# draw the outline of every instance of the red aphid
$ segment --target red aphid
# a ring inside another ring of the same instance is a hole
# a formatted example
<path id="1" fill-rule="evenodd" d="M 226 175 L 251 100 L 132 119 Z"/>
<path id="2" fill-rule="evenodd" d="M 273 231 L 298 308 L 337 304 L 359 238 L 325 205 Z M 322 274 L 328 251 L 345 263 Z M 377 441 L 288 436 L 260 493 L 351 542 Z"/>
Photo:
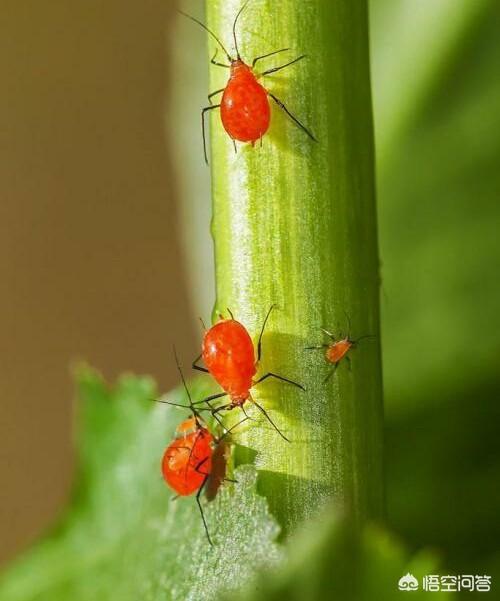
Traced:
<path id="1" fill-rule="evenodd" d="M 222 124 L 224 128 L 233 141 L 239 141 L 253 144 L 264 136 L 269 129 L 271 117 L 270 98 L 291 118 L 293 122 L 307 134 L 312 140 L 317 141 L 314 136 L 287 108 L 278 98 L 258 82 L 258 78 L 275 73 L 303 59 L 305 54 L 280 66 L 266 70 L 259 74 L 255 73 L 254 68 L 258 61 L 288 50 L 284 49 L 268 53 L 254 59 L 251 66 L 246 64 L 242 59 L 239 51 L 236 33 L 236 26 L 239 17 L 248 4 L 247 0 L 237 14 L 233 26 L 233 35 L 236 53 L 236 59 L 231 56 L 219 38 L 200 21 L 181 11 L 179 12 L 199 25 L 211 35 L 222 49 L 230 64 L 218 63 L 213 55 L 212 64 L 230 69 L 229 79 L 226 87 L 209 94 L 210 105 L 202 110 L 202 130 L 205 160 L 208 164 L 205 130 L 205 116 L 207 112 L 220 108 Z M 222 93 L 221 104 L 213 105 L 211 98 Z"/>
<path id="2" fill-rule="evenodd" d="M 320 329 L 330 338 L 330 342 L 317 346 L 307 347 L 308 350 L 325 350 L 325 360 L 334 367 L 328 372 L 328 373 L 324 381 L 328 381 L 333 375 L 344 358 L 347 362 L 350 370 L 351 366 L 349 354 L 350 350 L 354 348 L 360 340 L 367 338 L 373 338 L 372 335 L 361 336 L 355 340 L 351 339 L 349 335 L 341 336 L 337 339 L 334 334 L 323 328 Z"/>
<path id="3" fill-rule="evenodd" d="M 214 438 L 205 427 L 200 426 L 193 432 L 186 433 L 179 436 L 169 445 L 164 454 L 162 462 L 162 470 L 163 476 L 168 485 L 180 496 L 188 496 L 198 491 L 202 486 L 207 477 L 211 473 Z M 192 420 L 186 420 L 177 431 L 183 432 L 192 427 Z"/>
<path id="4" fill-rule="evenodd" d="M 347 354 L 352 347 L 354 343 L 353 341 L 349 340 L 349 338 L 345 338 L 340 340 L 336 341 L 329 345 L 327 349 L 325 354 L 326 358 L 330 363 L 335 364 L 339 363 Z"/>
<path id="5" fill-rule="evenodd" d="M 255 357 L 254 345 L 248 332 L 244 326 L 233 318 L 222 319 L 206 331 L 202 345 L 202 353 L 193 363 L 193 367 L 201 371 L 210 373 L 225 392 L 208 397 L 204 402 L 209 402 L 223 396 L 229 396 L 230 402 L 212 411 L 214 415 L 223 410 L 230 410 L 236 407 L 242 407 L 246 401 L 250 401 L 261 411 L 276 430 L 284 439 L 288 440 L 279 430 L 262 406 L 252 398 L 251 388 L 269 378 L 273 378 L 293 385 L 303 390 L 303 386 L 289 379 L 269 371 L 259 378 L 255 379 L 262 352 L 262 339 L 266 324 L 273 307 L 271 307 L 266 316 L 260 334 L 257 346 L 257 357 Z M 196 363 L 201 357 L 207 367 L 200 366 Z"/>
<path id="6" fill-rule="evenodd" d="M 202 345 L 202 358 L 209 372 L 229 396 L 235 404 L 241 404 L 249 398 L 250 390 L 253 385 L 253 379 L 257 371 L 253 342 L 246 328 L 239 322 L 233 319 L 227 319 L 220 321 L 206 331 Z"/>
<path id="7" fill-rule="evenodd" d="M 199 411 L 195 406 L 188 388 L 174 347 L 174 355 L 182 382 L 189 400 L 189 405 L 183 405 L 163 399 L 156 399 L 159 402 L 192 410 L 192 416 L 178 424 L 176 428 L 174 441 L 167 447 L 162 460 L 162 474 L 167 484 L 180 496 L 188 496 L 196 493 L 196 499 L 200 512 L 208 541 L 212 545 L 200 498 L 202 491 L 205 490 L 208 501 L 213 499 L 224 481 L 234 481 L 226 478 L 226 471 L 230 448 L 228 437 L 234 429 L 244 422 L 247 418 L 241 421 L 218 437 L 211 433 L 202 418 Z"/>
<path id="8" fill-rule="evenodd" d="M 239 59 L 231 62 L 229 80 L 224 90 L 220 107 L 222 123 L 226 131 L 233 140 L 254 143 L 261 138 L 269 129 L 271 113 L 267 90 L 258 82 L 252 68 Z"/>

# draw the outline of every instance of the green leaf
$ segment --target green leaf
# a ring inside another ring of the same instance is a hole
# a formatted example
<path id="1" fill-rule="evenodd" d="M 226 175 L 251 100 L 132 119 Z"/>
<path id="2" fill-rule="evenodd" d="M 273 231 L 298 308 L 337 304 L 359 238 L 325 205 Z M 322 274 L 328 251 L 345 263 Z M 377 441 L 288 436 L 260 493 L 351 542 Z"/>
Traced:
<path id="1" fill-rule="evenodd" d="M 79 472 L 74 498 L 63 521 L 53 533 L 7 571 L 0 584 L 1 601 L 134 600 L 203 600 L 217 598 L 219 591 L 238 587 L 260 567 L 278 562 L 282 553 L 276 541 L 280 529 L 269 513 L 266 501 L 255 492 L 256 474 L 254 466 L 242 466 L 235 471 L 236 484 L 224 485 L 214 502 L 204 504 L 206 517 L 215 545 L 213 549 L 208 544 L 194 497 L 171 501 L 173 493 L 164 485 L 159 468 L 164 449 L 172 437 L 175 424 L 185 415 L 182 411 L 150 402 L 157 395 L 151 378 L 121 377 L 114 388 L 109 388 L 96 372 L 86 368 L 79 371 L 78 380 L 79 412 L 81 427 L 78 434 Z M 196 399 L 209 392 L 198 382 L 191 387 Z M 185 403 L 183 394 L 172 393 L 169 398 Z"/>

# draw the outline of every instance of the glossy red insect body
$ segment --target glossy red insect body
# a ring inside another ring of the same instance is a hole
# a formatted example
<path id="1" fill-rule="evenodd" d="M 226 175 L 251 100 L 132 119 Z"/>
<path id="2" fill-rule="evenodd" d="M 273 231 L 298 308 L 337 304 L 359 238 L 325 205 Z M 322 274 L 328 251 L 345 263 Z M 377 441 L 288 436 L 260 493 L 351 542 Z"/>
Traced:
<path id="1" fill-rule="evenodd" d="M 250 390 L 253 385 L 253 379 L 257 371 L 253 342 L 246 328 L 239 322 L 233 319 L 227 319 L 220 321 L 206 331 L 202 346 L 202 358 L 209 372 L 229 396 L 234 405 L 242 404 L 250 397 Z"/>
<path id="2" fill-rule="evenodd" d="M 239 51 L 236 33 L 236 27 L 238 19 L 250 0 L 246 1 L 237 14 L 233 26 L 233 36 L 236 53 L 236 59 L 231 56 L 219 38 L 203 23 L 191 16 L 179 10 L 179 12 L 205 29 L 214 39 L 226 55 L 229 64 L 221 63 L 215 60 L 217 51 L 211 61 L 211 64 L 231 70 L 227 86 L 208 95 L 210 105 L 202 110 L 202 131 L 205 160 L 208 164 L 205 129 L 205 116 L 208 111 L 220 109 L 223 127 L 234 142 L 237 141 L 254 144 L 263 137 L 269 128 L 271 117 L 270 98 L 287 114 L 289 118 L 313 140 L 317 141 L 314 136 L 288 109 L 277 97 L 258 82 L 258 78 L 275 73 L 305 58 L 305 54 L 280 66 L 265 70 L 257 75 L 254 70 L 258 61 L 288 50 L 283 49 L 265 54 L 254 59 L 251 66 L 245 63 L 242 59 Z M 223 93 L 220 104 L 212 105 L 212 98 Z"/>
<path id="3" fill-rule="evenodd" d="M 189 405 L 183 405 L 163 399 L 157 399 L 158 402 L 190 409 L 192 413 L 191 417 L 183 421 L 176 427 L 175 438 L 166 449 L 162 459 L 161 469 L 165 482 L 180 496 L 188 496 L 196 493 L 196 499 L 200 512 L 208 541 L 212 544 L 200 499 L 201 494 L 204 489 L 208 500 L 214 499 L 223 481 L 235 482 L 226 478 L 226 470 L 230 447 L 228 437 L 234 429 L 244 422 L 247 418 L 241 421 L 218 437 L 212 434 L 204 423 L 198 410 L 193 402 L 174 348 L 174 353 L 179 373 L 189 400 Z"/>
<path id="4" fill-rule="evenodd" d="M 254 143 L 261 138 L 269 129 L 271 113 L 267 91 L 258 81 L 252 69 L 241 60 L 231 62 L 229 80 L 224 90 L 220 107 L 222 123 L 226 131 L 233 140 Z"/>
<path id="5" fill-rule="evenodd" d="M 255 355 L 253 342 L 246 328 L 232 317 L 228 319 L 222 319 L 205 332 L 202 347 L 202 353 L 193 363 L 193 368 L 201 371 L 210 373 L 225 392 L 210 396 L 204 401 L 209 403 L 214 400 L 229 395 L 229 403 L 212 410 L 213 416 L 224 410 L 230 410 L 236 407 L 243 407 L 246 401 L 250 401 L 261 411 L 276 430 L 284 439 L 288 440 L 280 431 L 269 416 L 263 407 L 252 398 L 251 391 L 253 387 L 269 378 L 273 378 L 295 386 L 303 390 L 303 386 L 289 379 L 272 372 L 268 372 L 256 380 L 255 377 L 262 353 L 262 339 L 267 321 L 273 308 L 272 306 L 268 312 L 262 326 L 257 346 L 257 359 Z M 200 366 L 196 363 L 201 357 L 207 367 Z"/>
<path id="6" fill-rule="evenodd" d="M 168 485 L 180 496 L 188 496 L 200 490 L 207 477 L 211 472 L 212 466 L 212 458 L 214 438 L 206 428 L 202 426 L 198 427 L 194 432 L 186 433 L 184 421 L 180 426 L 183 433 L 174 440 L 165 451 L 162 462 L 162 470 L 163 476 Z M 186 420 L 189 429 L 192 425 L 192 420 Z"/>

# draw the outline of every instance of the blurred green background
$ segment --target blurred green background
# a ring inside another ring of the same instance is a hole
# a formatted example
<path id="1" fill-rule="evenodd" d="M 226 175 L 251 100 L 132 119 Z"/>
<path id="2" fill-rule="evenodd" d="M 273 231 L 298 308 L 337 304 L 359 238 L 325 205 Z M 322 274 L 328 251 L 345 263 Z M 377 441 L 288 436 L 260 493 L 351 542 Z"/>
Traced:
<path id="1" fill-rule="evenodd" d="M 1 349 L 2 445 L 0 513 L 0 558 L 5 562 L 53 522 L 70 486 L 71 391 L 66 364 L 77 355 L 89 359 L 111 377 L 125 369 L 152 374 L 163 389 L 175 383 L 169 348 L 174 340 L 188 358 L 196 348 L 196 316 L 209 316 L 213 299 L 211 256 L 209 174 L 202 160 L 198 112 L 204 101 L 207 83 L 204 38 L 197 29 L 173 17 L 171 6 L 161 2 L 78 2 L 41 7 L 36 3 L 4 3 L 2 64 L 6 83 L 0 110 L 4 140 L 2 147 L 2 267 L 4 287 L 1 315 L 3 336 Z M 386 411 L 386 490 L 388 526 L 411 548 L 435 547 L 450 573 L 500 574 L 500 498 L 500 331 L 497 314 L 500 303 L 500 38 L 500 3 L 486 0 L 375 0 L 371 1 L 373 85 L 378 163 L 378 196 L 382 274 L 383 343 Z M 186 0 L 182 7 L 201 17 L 201 2 Z"/>

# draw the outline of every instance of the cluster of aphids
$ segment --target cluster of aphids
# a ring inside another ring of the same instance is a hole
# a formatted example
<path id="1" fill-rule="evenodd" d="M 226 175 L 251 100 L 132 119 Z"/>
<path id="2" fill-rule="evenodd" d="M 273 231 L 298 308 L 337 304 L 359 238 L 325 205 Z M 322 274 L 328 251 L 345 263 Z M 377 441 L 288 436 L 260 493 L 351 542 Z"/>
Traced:
<path id="1" fill-rule="evenodd" d="M 162 463 L 162 470 L 165 481 L 180 496 L 195 495 L 208 539 L 212 545 L 200 498 L 205 489 L 208 500 L 213 499 L 222 483 L 229 480 L 226 476 L 226 466 L 230 448 L 230 433 L 250 418 L 246 411 L 247 404 L 256 407 L 285 441 L 290 442 L 259 403 L 251 395 L 251 388 L 270 378 L 305 390 L 301 384 L 273 372 L 268 372 L 256 379 L 258 368 L 262 353 L 262 338 L 271 310 L 271 306 L 264 320 L 255 351 L 252 339 L 246 328 L 229 313 L 230 319 L 222 318 L 205 332 L 200 356 L 193 363 L 193 368 L 211 374 L 223 391 L 193 403 L 176 356 L 177 365 L 188 397 L 191 416 L 178 425 L 173 442 L 166 449 Z M 300 61 L 303 55 L 280 66 L 268 69 L 256 75 L 254 68 L 259 61 L 288 50 L 284 48 L 255 58 L 250 66 L 243 61 L 239 51 L 236 33 L 237 20 L 247 5 L 246 1 L 233 22 L 233 34 L 236 58 L 231 56 L 219 38 L 201 22 L 187 14 L 181 13 L 201 26 L 213 37 L 226 56 L 229 64 L 218 62 L 214 53 L 212 64 L 229 69 L 229 79 L 226 87 L 208 95 L 210 105 L 202 110 L 202 129 L 205 160 L 208 164 L 205 130 L 205 117 L 208 111 L 220 109 L 222 124 L 236 146 L 236 141 L 254 144 L 268 131 L 271 117 L 270 97 L 304 133 L 315 142 L 315 137 L 287 108 L 277 97 L 258 82 L 260 77 L 275 73 Z M 349 335 L 337 337 L 323 329 L 329 339 L 329 343 L 307 348 L 324 349 L 327 362 L 332 366 L 325 380 L 329 380 L 344 357 L 350 363 L 348 352 L 357 343 Z M 231 428 L 226 428 L 222 420 L 222 414 L 237 408 L 242 411 L 243 418 Z M 221 431 L 216 434 L 202 416 L 202 412 L 209 412 Z M 222 97 L 220 104 L 212 105 L 212 98 L 221 93 Z M 215 407 L 215 402 L 227 396 L 229 401 Z M 161 398 L 160 402 L 180 406 Z M 206 367 L 197 364 L 201 358 Z"/>
<path id="2" fill-rule="evenodd" d="M 205 332 L 202 344 L 202 352 L 191 365 L 194 369 L 210 374 L 222 388 L 221 392 L 198 401 L 193 401 L 176 357 L 177 364 L 189 401 L 187 407 L 161 398 L 160 402 L 189 409 L 192 415 L 177 426 L 174 441 L 167 448 L 162 459 L 162 473 L 167 484 L 180 496 L 188 496 L 195 493 L 208 540 L 212 544 L 200 499 L 204 489 L 209 500 L 213 499 L 222 483 L 229 480 L 226 476 L 226 463 L 230 448 L 230 433 L 250 418 L 246 411 L 246 404 L 255 406 L 284 440 L 290 442 L 278 427 L 261 404 L 252 397 L 250 390 L 267 379 L 272 378 L 306 391 L 300 383 L 273 372 L 268 372 L 256 379 L 258 368 L 262 355 L 262 340 L 267 322 L 273 307 L 271 307 L 264 320 L 258 340 L 256 354 L 251 336 L 243 324 L 237 321 L 229 311 L 230 318 L 224 319 L 221 315 L 219 321 Z M 330 378 L 344 358 L 350 362 L 348 354 L 360 339 L 353 340 L 347 335 L 338 339 L 328 331 L 323 330 L 330 339 L 328 343 L 306 349 L 325 349 L 325 357 L 331 367 L 324 382 Z M 220 414 L 237 408 L 242 411 L 243 418 L 231 428 L 226 428 Z M 201 414 L 208 411 L 220 427 L 220 436 L 211 430 L 207 422 Z M 227 396 L 230 401 L 214 407 L 214 402 Z M 201 358 L 206 367 L 198 364 Z"/>

